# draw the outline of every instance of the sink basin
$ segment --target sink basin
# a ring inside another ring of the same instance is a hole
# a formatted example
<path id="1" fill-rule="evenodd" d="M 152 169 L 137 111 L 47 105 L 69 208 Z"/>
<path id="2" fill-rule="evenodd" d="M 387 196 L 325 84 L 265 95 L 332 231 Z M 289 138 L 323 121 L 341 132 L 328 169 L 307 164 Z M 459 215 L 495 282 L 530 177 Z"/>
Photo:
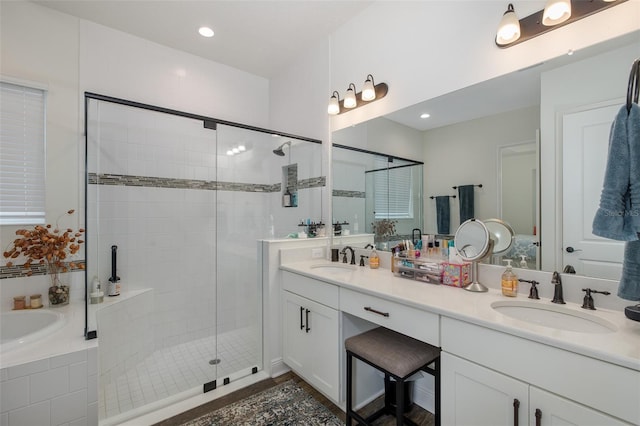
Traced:
<path id="1" fill-rule="evenodd" d="M 530 323 L 550 328 L 583 333 L 611 333 L 617 331 L 616 325 L 608 321 L 586 311 L 582 312 L 569 309 L 561 305 L 549 305 L 538 302 L 522 301 L 517 301 L 500 301 L 494 302 L 490 305 L 495 311 L 507 316 Z"/>
<path id="2" fill-rule="evenodd" d="M 339 263 L 325 263 L 319 264 L 311 265 L 311 269 L 315 269 L 324 272 L 334 275 L 342 275 L 347 274 L 356 270 L 356 266 L 354 265 Z"/>

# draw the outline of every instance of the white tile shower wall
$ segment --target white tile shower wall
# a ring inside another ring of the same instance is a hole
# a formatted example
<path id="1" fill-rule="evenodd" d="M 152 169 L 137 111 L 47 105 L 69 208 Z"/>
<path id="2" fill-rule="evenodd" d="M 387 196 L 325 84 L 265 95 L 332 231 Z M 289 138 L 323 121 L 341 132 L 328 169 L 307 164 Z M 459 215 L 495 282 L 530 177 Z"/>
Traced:
<path id="1" fill-rule="evenodd" d="M 153 334 L 149 332 L 152 328 L 152 315 L 154 304 L 154 293 L 151 289 L 129 298 L 126 294 L 121 295 L 122 299 L 115 301 L 111 304 L 97 311 L 97 322 L 99 333 L 99 370 L 101 382 L 107 384 L 152 353 L 155 348 L 154 345 Z"/>
<path id="2" fill-rule="evenodd" d="M 0 370 L 0 426 L 94 425 L 98 425 L 97 370 L 97 348 L 91 348 Z"/>

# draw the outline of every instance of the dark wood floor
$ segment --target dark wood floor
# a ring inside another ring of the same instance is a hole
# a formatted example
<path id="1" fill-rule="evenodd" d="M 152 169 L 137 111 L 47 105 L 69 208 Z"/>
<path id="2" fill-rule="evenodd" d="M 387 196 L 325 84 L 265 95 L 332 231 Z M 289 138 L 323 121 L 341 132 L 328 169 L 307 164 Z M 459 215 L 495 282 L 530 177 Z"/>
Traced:
<path id="1" fill-rule="evenodd" d="M 264 380 L 200 406 L 155 424 L 154 426 L 177 426 L 232 403 L 236 402 L 288 380 L 292 380 L 309 393 L 318 401 L 330 410 L 343 421 L 345 420 L 345 415 L 343 411 L 293 372 L 290 372 L 278 377 Z M 418 406 L 414 404 L 407 416 L 419 425 L 426 426 L 434 426 L 434 418 L 432 414 Z M 374 412 L 383 405 L 383 398 L 381 397 L 362 409 L 360 412 L 365 417 L 369 414 Z M 374 424 L 377 426 L 395 425 L 395 419 L 390 416 L 386 416 L 377 420 Z"/>

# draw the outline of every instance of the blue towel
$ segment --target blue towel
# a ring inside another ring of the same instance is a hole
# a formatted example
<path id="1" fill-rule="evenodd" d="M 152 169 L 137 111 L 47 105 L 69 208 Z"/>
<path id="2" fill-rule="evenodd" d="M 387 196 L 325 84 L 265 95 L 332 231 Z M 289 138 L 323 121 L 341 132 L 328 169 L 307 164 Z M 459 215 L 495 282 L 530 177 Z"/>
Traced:
<path id="1" fill-rule="evenodd" d="M 621 280 L 618 289 L 618 296 L 624 299 L 635 301 L 640 301 L 640 241 L 631 241 L 625 243 L 625 250 L 623 267 Z"/>
<path id="2" fill-rule="evenodd" d="M 459 201 L 460 219 L 460 224 L 464 223 L 468 219 L 474 218 L 474 185 L 464 185 L 462 186 L 458 186 Z"/>
<path id="3" fill-rule="evenodd" d="M 599 208 L 594 218 L 592 230 L 593 234 L 620 241 L 633 241 L 638 240 L 638 232 L 640 232 L 640 107 L 636 104 L 632 104 L 631 111 L 627 112 L 626 106 L 621 107 L 613 122 L 609 139 L 609 149 L 604 181 Z"/>
<path id="4" fill-rule="evenodd" d="M 450 230 L 450 203 L 449 196 L 436 196 L 437 229 L 438 234 L 444 235 L 448 235 Z"/>

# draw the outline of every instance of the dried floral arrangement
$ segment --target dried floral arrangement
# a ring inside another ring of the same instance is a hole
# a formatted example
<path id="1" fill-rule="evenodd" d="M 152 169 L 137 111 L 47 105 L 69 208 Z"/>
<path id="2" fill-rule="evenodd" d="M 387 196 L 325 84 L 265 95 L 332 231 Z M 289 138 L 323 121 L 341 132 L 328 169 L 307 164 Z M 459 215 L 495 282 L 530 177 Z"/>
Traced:
<path id="1" fill-rule="evenodd" d="M 399 221 L 396 220 L 386 219 L 382 219 L 372 223 L 371 225 L 374 233 L 377 238 L 386 238 L 396 234 L 395 224 Z"/>
<path id="2" fill-rule="evenodd" d="M 81 228 L 74 232 L 70 227 L 61 231 L 58 225 L 61 215 L 58 219 L 54 228 L 51 224 L 44 225 L 36 225 L 32 230 L 20 229 L 15 232 L 19 237 L 14 240 L 12 244 L 3 254 L 5 258 L 10 259 L 5 265 L 9 267 L 13 266 L 13 260 L 21 256 L 27 259 L 23 266 L 27 270 L 26 275 L 32 276 L 31 265 L 35 263 L 45 265 L 51 278 L 51 288 L 56 287 L 53 292 L 64 293 L 64 291 L 57 288 L 61 286 L 58 274 L 67 272 L 71 269 L 84 269 L 84 263 L 77 264 L 72 261 L 67 262 L 68 258 L 78 253 L 80 247 L 84 242 L 81 238 L 85 230 Z M 69 210 L 65 215 L 72 215 L 75 210 Z"/>

